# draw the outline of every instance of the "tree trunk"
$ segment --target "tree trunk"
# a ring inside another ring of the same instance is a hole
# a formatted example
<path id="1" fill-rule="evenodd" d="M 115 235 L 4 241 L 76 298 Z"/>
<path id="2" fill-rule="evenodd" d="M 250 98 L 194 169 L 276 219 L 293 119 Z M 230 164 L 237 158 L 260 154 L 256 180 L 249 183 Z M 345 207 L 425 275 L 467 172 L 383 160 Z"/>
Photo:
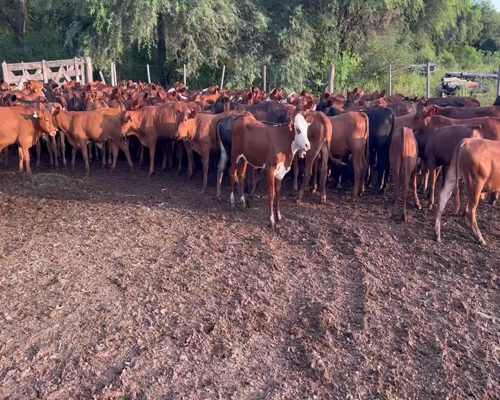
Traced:
<path id="1" fill-rule="evenodd" d="M 157 29 L 158 35 L 158 53 L 159 69 L 160 77 L 159 77 L 161 85 L 166 85 L 168 80 L 168 74 L 166 60 L 167 57 L 166 50 L 165 15 L 162 13 L 158 13 L 158 25 Z"/>
<path id="2" fill-rule="evenodd" d="M 25 48 L 25 30 L 26 8 L 26 0 L 17 0 L 16 2 L 18 7 L 15 22 L 15 37 L 17 45 L 23 49 Z"/>

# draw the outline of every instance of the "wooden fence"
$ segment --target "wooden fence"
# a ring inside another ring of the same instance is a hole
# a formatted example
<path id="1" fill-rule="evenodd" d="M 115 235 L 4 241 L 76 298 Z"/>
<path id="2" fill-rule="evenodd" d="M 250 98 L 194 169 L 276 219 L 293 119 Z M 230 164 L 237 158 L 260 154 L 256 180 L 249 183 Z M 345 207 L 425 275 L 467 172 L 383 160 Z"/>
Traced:
<path id="1" fill-rule="evenodd" d="M 19 90 L 24 89 L 24 83 L 28 81 L 42 81 L 47 84 L 50 81 L 60 84 L 65 81 L 68 82 L 73 79 L 84 84 L 92 82 L 92 63 L 90 57 L 76 57 L 73 59 L 65 60 L 33 62 L 27 63 L 20 63 L 8 64 L 4 61 L 2 64 L 3 80 L 10 85 L 16 85 Z"/>

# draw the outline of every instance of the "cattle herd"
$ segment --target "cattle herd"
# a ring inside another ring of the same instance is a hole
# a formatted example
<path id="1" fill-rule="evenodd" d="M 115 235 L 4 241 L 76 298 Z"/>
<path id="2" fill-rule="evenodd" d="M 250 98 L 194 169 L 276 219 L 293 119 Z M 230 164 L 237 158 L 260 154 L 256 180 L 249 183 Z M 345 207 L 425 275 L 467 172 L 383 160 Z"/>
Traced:
<path id="1" fill-rule="evenodd" d="M 385 90 L 368 95 L 355 89 L 345 95 L 325 92 L 319 99 L 305 92 L 285 95 L 281 89 L 273 89 L 269 94 L 255 87 L 250 90 L 221 90 L 216 86 L 200 91 L 188 91 L 187 87 L 179 83 L 169 90 L 153 84 L 123 82 L 115 88 L 96 82 L 85 86 L 73 81 L 60 85 L 28 81 L 23 90 L 12 90 L 4 83 L 0 89 L 0 151 L 5 151 L 6 164 L 8 160 L 8 146 L 18 143 L 20 172 L 26 171 L 31 177 L 30 148 L 36 146 L 38 167 L 40 162 L 40 138 L 46 141 L 52 167 L 59 168 L 59 159 L 66 168 L 66 138 L 71 146 L 73 171 L 77 150 L 81 151 L 88 176 L 93 154 L 98 160 L 100 150 L 102 166 L 110 165 L 114 171 L 120 149 L 133 170 L 130 135 L 137 137 L 137 154 L 142 164 L 144 148 L 149 148 L 150 160 L 148 177 L 154 173 L 156 146 L 160 143 L 163 155 L 162 170 L 172 167 L 175 157 L 181 171 L 183 158 L 187 155 L 188 177 L 193 175 L 193 151 L 200 154 L 203 167 L 202 192 L 206 190 L 211 154 L 219 154 L 217 169 L 217 199 L 221 200 L 221 183 L 229 161 L 231 209 L 235 207 L 234 186 L 238 185 L 241 207 L 245 209 L 245 177 L 252 196 L 261 175 L 265 173 L 268 189 L 271 227 L 281 220 L 280 201 L 282 179 L 293 166 L 293 185 L 300 201 L 313 175 L 315 188 L 321 188 L 321 202 L 326 202 L 326 182 L 331 170 L 339 171 L 343 192 L 351 165 L 354 175 L 353 199 L 358 198 L 371 183 L 373 171 L 377 164 L 376 190 L 384 193 L 392 166 L 392 177 L 394 184 L 394 216 L 398 215 L 398 204 L 401 188 L 403 199 L 403 221 L 407 219 L 406 201 L 411 184 L 416 207 L 421 208 L 418 195 L 417 175 L 421 176 L 420 186 L 423 193 L 429 190 L 427 207 L 433 208 L 437 176 L 443 175 L 443 188 L 440 194 L 435 230 L 439 242 L 442 213 L 453 191 L 457 194 L 455 213 L 460 213 L 460 183 L 464 181 L 467 198 L 466 212 L 476 238 L 484 244 L 476 219 L 476 209 L 482 194 L 491 193 L 490 201 L 495 202 L 500 188 L 500 104 L 482 108 L 477 100 L 465 97 L 420 99 L 411 99 L 398 94 L 385 97 Z M 297 185 L 300 158 L 305 159 L 305 174 L 300 190 Z"/>

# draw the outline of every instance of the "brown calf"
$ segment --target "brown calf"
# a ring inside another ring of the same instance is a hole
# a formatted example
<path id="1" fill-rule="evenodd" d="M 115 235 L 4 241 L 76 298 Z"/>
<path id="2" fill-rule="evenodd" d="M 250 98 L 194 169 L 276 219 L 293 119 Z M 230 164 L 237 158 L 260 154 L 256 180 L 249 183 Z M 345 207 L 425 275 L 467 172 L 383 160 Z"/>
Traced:
<path id="1" fill-rule="evenodd" d="M 232 111 L 215 114 L 198 113 L 193 110 L 187 110 L 180 113 L 177 117 L 175 128 L 175 139 L 187 141 L 191 144 L 193 150 L 202 155 L 203 173 L 203 181 L 201 194 L 207 188 L 210 153 L 218 150 L 217 131 L 217 125 L 218 121 L 229 116 L 236 115 L 241 112 L 236 111 Z"/>
<path id="2" fill-rule="evenodd" d="M 428 208 L 433 209 L 435 190 L 437 176 L 436 171 L 438 167 L 442 167 L 442 173 L 445 180 L 446 174 L 450 164 L 455 149 L 458 143 L 464 138 L 477 137 L 482 138 L 482 125 L 454 125 L 452 126 L 447 126 L 434 128 L 429 135 L 429 138 L 425 146 L 424 155 L 423 159 L 425 159 L 426 168 L 429 172 L 430 194 Z M 458 208 L 460 203 L 458 201 Z"/>
<path id="3" fill-rule="evenodd" d="M 456 148 L 446 178 L 444 187 L 440 194 L 439 201 L 439 208 L 436 220 L 435 229 L 437 242 L 441 242 L 441 222 L 442 214 L 450 197 L 454 189 L 457 190 L 460 179 L 465 182 L 467 193 L 467 207 L 466 212 L 476 237 L 482 245 L 486 244 L 482 236 L 477 223 L 476 212 L 481 193 L 488 193 L 495 192 L 500 190 L 500 142 L 487 140 L 478 138 L 468 138 L 461 141 Z"/>
<path id="4" fill-rule="evenodd" d="M 365 178 L 369 157 L 369 122 L 368 117 L 365 113 L 351 112 L 328 118 L 332 125 L 332 139 L 330 143 L 330 155 L 335 158 L 341 159 L 351 153 L 353 158 L 355 182 L 353 197 L 355 199 L 364 192 L 364 186 Z"/>
<path id="5" fill-rule="evenodd" d="M 0 125 L 0 151 L 12 144 L 16 143 L 20 146 L 19 153 L 20 159 L 19 172 L 23 172 L 23 160 L 26 166 L 26 172 L 31 177 L 30 159 L 29 148 L 33 146 L 38 140 L 40 134 L 44 132 L 53 137 L 56 133 L 56 129 L 53 122 L 53 115 L 40 103 L 40 110 L 29 107 L 14 107 L 0 108 L 0 121 L 3 121 Z"/>
<path id="6" fill-rule="evenodd" d="M 168 141 L 170 146 L 175 138 L 176 128 L 176 121 L 179 114 L 190 109 L 186 103 L 182 102 L 170 102 L 162 105 L 158 107 L 154 106 L 144 107 L 134 111 L 126 111 L 121 113 L 121 120 L 122 126 L 121 131 L 123 136 L 134 135 L 138 138 L 141 144 L 150 149 L 150 167 L 148 177 L 152 175 L 154 171 L 154 164 L 156 145 L 158 140 Z M 189 160 L 192 160 L 192 151 L 189 145 L 185 142 L 185 146 Z M 188 162 L 188 176 L 192 177 L 192 162 Z M 178 172 L 180 172 L 183 157 L 179 157 Z M 166 154 L 164 151 L 164 157 L 163 164 L 166 164 Z"/>
<path id="7" fill-rule="evenodd" d="M 402 127 L 394 130 L 389 156 L 392 169 L 392 173 L 394 185 L 394 203 L 392 215 L 396 217 L 398 213 L 398 205 L 401 183 L 403 184 L 403 210 L 402 221 L 407 222 L 407 212 L 406 205 L 410 181 L 412 182 L 416 208 L 421 209 L 420 203 L 417 193 L 416 175 L 417 171 L 418 147 L 412 129 L 406 127 Z"/>
<path id="8" fill-rule="evenodd" d="M 290 168 L 295 153 L 303 157 L 310 146 L 307 135 L 309 126 L 313 121 L 312 115 L 305 118 L 300 114 L 296 114 L 292 122 L 278 125 L 267 125 L 249 116 L 236 117 L 233 127 L 230 178 L 230 198 L 231 206 L 234 210 L 234 184 L 238 179 L 239 187 L 239 192 L 243 209 L 246 207 L 243 189 L 245 173 L 247 164 L 266 170 L 270 209 L 270 223 L 273 229 L 275 225 L 274 208 L 274 200 L 276 195 L 276 202 L 277 220 L 281 221 L 280 205 L 281 181 Z"/>
<path id="9" fill-rule="evenodd" d="M 99 110 L 79 112 L 73 112 L 63 111 L 60 106 L 56 103 L 55 120 L 55 124 L 58 130 L 63 132 L 66 136 L 72 147 L 72 171 L 74 171 L 76 155 L 77 150 L 81 150 L 85 163 L 87 177 L 90 173 L 90 169 L 87 148 L 87 143 L 90 141 L 101 143 L 107 139 L 111 139 L 116 146 L 113 146 L 113 161 L 112 170 L 116 169 L 116 164 L 119 148 L 125 153 L 129 166 L 133 171 L 133 165 L 130 156 L 128 145 L 122 139 L 121 135 L 120 110 L 111 108 Z M 105 155 L 102 147 L 102 165 L 105 166 Z"/>

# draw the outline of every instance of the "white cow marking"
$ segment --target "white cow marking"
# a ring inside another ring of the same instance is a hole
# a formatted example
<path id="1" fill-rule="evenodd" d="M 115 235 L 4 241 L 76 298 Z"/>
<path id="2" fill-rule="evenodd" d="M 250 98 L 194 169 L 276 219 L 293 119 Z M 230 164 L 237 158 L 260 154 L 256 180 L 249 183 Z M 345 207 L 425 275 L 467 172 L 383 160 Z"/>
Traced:
<path id="1" fill-rule="evenodd" d="M 285 167 L 283 162 L 279 162 L 281 163 L 278 163 L 277 167 L 276 167 L 274 175 L 276 179 L 281 180 L 282 180 L 285 175 L 290 169 Z"/>
<path id="2" fill-rule="evenodd" d="M 242 154 L 238 156 L 236 162 L 237 163 L 241 160 L 239 159 L 243 159 L 250 165 L 254 168 L 259 169 L 264 169 L 266 165 L 266 164 L 261 165 L 263 166 L 256 166 L 252 164 L 249 162 L 248 161 L 243 154 Z"/>
<path id="3" fill-rule="evenodd" d="M 234 193 L 231 193 L 230 196 L 230 200 L 231 206 L 234 206 L 235 201 L 234 200 Z"/>

